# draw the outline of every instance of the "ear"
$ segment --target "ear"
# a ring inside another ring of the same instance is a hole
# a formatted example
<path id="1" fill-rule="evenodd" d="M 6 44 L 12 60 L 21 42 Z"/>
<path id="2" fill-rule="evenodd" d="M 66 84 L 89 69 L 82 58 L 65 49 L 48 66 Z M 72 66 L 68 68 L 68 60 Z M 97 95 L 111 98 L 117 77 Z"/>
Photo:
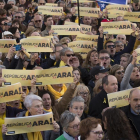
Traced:
<path id="1" fill-rule="evenodd" d="M 128 98 L 128 101 L 130 105 L 130 98 Z"/>
<path id="2" fill-rule="evenodd" d="M 64 60 L 64 56 L 62 56 L 59 58 L 63 61 Z"/>

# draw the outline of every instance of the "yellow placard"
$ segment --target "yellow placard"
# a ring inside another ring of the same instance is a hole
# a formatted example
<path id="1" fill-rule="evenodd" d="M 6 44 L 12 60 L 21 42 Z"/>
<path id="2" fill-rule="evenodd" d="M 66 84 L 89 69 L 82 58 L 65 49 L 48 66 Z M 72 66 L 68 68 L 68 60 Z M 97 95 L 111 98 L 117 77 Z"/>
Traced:
<path id="1" fill-rule="evenodd" d="M 83 24 L 80 24 L 81 31 L 84 33 L 91 32 L 91 30 L 92 26 Z"/>
<path id="2" fill-rule="evenodd" d="M 17 44 L 15 39 L 0 39 L 0 52 L 7 53 L 8 52 L 10 47 L 16 44 Z"/>
<path id="3" fill-rule="evenodd" d="M 118 10 L 125 11 L 129 11 L 130 6 L 128 5 L 124 5 L 115 4 L 111 5 L 107 5 L 106 8 L 108 10 Z"/>
<path id="4" fill-rule="evenodd" d="M 140 64 L 140 48 L 139 48 L 135 50 L 137 53 L 137 59 L 136 64 Z"/>
<path id="5" fill-rule="evenodd" d="M 94 41 L 94 46 L 97 46 L 98 39 L 98 35 L 90 35 L 84 34 L 80 34 L 76 36 L 76 40 L 78 41 L 79 40 L 87 41 L 85 40 L 90 41 Z"/>
<path id="6" fill-rule="evenodd" d="M 125 106 L 126 106 L 130 103 L 128 102 L 130 91 L 133 89 L 127 89 L 129 90 L 125 90 L 113 93 L 107 94 L 108 99 L 109 107 L 111 107 L 115 106 L 117 108 Z M 140 87 L 137 88 L 140 89 Z"/>
<path id="7" fill-rule="evenodd" d="M 78 23 L 73 22 L 65 21 L 64 25 L 78 25 Z"/>
<path id="8" fill-rule="evenodd" d="M 79 54 L 81 55 L 83 59 L 86 59 L 88 52 L 80 52 Z"/>
<path id="9" fill-rule="evenodd" d="M 46 3 L 45 6 L 49 6 L 56 7 L 59 5 L 55 3 Z"/>
<path id="10" fill-rule="evenodd" d="M 50 113 L 38 115 L 30 116 L 23 117 L 9 118 L 5 118 L 5 124 L 7 128 L 8 131 L 7 131 L 6 135 L 12 135 L 25 133 L 43 131 L 49 130 L 53 130 L 54 129 L 53 126 L 53 115 L 51 111 Z"/>
<path id="11" fill-rule="evenodd" d="M 92 2 L 94 1 L 84 0 L 79 0 L 79 3 Z M 77 0 L 72 0 L 71 3 L 77 3 Z"/>
<path id="12" fill-rule="evenodd" d="M 10 85 L 19 82 L 23 85 L 21 86 L 31 86 L 31 79 L 32 81 L 33 77 L 36 77 L 36 85 L 38 86 L 45 85 L 58 84 L 67 83 L 71 83 L 73 82 L 72 69 L 73 71 L 72 67 L 61 67 L 59 68 L 48 69 L 42 70 L 16 70 L 2 69 L 2 77 L 5 78 L 6 82 L 5 81 L 4 85 Z"/>
<path id="13" fill-rule="evenodd" d="M 75 41 L 68 43 L 68 47 L 72 48 L 74 52 L 88 52 L 92 49 L 94 48 L 94 42 L 92 41 Z"/>
<path id="14" fill-rule="evenodd" d="M 96 8 L 86 7 L 80 7 L 79 6 L 80 16 L 84 16 L 95 17 L 99 17 L 100 8 Z M 76 7 L 75 6 L 76 14 L 74 15 L 78 16 L 78 8 Z"/>
<path id="15" fill-rule="evenodd" d="M 132 27 L 132 23 L 129 21 L 119 21 L 115 22 L 101 22 L 101 27 L 102 25 L 104 34 L 122 34 L 129 35 L 133 32 Z"/>
<path id="16" fill-rule="evenodd" d="M 0 88 L 0 103 L 13 101 L 18 100 L 22 99 L 21 98 L 21 92 L 22 90 L 21 83 L 17 83 L 9 86 L 1 87 Z"/>
<path id="17" fill-rule="evenodd" d="M 24 38 L 26 39 L 21 39 L 20 42 L 23 48 L 24 48 L 29 52 L 53 52 L 53 49 L 49 47 L 51 47 L 51 45 L 50 40 L 46 38 L 35 38 L 37 39 L 29 38 Z"/>
<path id="18" fill-rule="evenodd" d="M 76 35 L 81 34 L 80 30 L 80 26 L 78 25 L 51 25 L 51 30 L 55 31 L 54 32 L 53 34 L 56 35 Z"/>
<path id="19" fill-rule="evenodd" d="M 63 13 L 63 7 L 59 7 L 45 6 L 38 6 L 38 12 L 43 13 L 41 14 L 52 15 L 57 15 L 61 16 Z"/>

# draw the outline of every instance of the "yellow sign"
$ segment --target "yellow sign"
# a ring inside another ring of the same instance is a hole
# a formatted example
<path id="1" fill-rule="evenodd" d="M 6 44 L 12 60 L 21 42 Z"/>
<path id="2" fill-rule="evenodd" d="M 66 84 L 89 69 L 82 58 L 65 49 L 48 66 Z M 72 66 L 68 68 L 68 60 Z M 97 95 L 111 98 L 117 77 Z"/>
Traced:
<path id="1" fill-rule="evenodd" d="M 79 54 L 81 55 L 83 59 L 86 59 L 88 52 L 80 52 Z"/>
<path id="2" fill-rule="evenodd" d="M 72 48 L 74 52 L 88 52 L 92 49 L 94 48 L 94 42 L 90 41 L 75 41 L 68 43 L 68 47 Z"/>
<path id="3" fill-rule="evenodd" d="M 129 21 L 119 21 L 115 22 L 101 22 L 101 27 L 102 25 L 104 34 L 122 34 L 129 35 L 133 32 L 132 27 L 132 23 Z"/>
<path id="4" fill-rule="evenodd" d="M 21 98 L 21 92 L 22 90 L 21 83 L 17 83 L 9 86 L 1 87 L 0 88 L 0 103 L 13 101 L 18 100 L 22 99 Z"/>
<path id="5" fill-rule="evenodd" d="M 125 90 L 113 93 L 107 94 L 108 98 L 109 107 L 111 107 L 115 106 L 117 108 L 125 106 L 126 106 L 130 103 L 128 102 L 130 91 L 133 89 L 127 89 L 129 90 Z M 138 87 L 139 88 L 140 90 L 140 87 Z"/>
<path id="6" fill-rule="evenodd" d="M 80 24 L 81 30 L 83 33 L 91 32 L 91 30 L 92 26 L 83 24 Z"/>
<path id="7" fill-rule="evenodd" d="M 106 8 L 108 10 L 118 10 L 125 11 L 129 11 L 130 6 L 128 5 L 122 5 L 115 4 L 111 5 L 107 5 Z"/>
<path id="8" fill-rule="evenodd" d="M 45 114 L 38 115 L 23 117 L 9 118 L 5 118 L 5 124 L 7 128 L 8 131 L 7 131 L 6 135 L 12 135 L 25 133 L 43 131 L 49 130 L 53 130 L 54 129 L 53 126 L 53 115 L 52 113 L 49 113 Z"/>
<path id="9" fill-rule="evenodd" d="M 6 82 L 5 81 L 4 85 L 10 85 L 19 82 L 23 85 L 21 86 L 31 86 L 31 79 L 32 81 L 33 77 L 36 77 L 37 80 L 36 83 L 37 86 L 45 85 L 58 84 L 67 83 L 71 83 L 73 82 L 72 69 L 73 71 L 72 67 L 62 67 L 58 68 L 49 69 L 41 70 L 16 70 L 2 69 L 2 77 L 5 78 Z"/>
<path id="10" fill-rule="evenodd" d="M 139 64 L 140 64 L 140 48 L 139 48 L 135 50 L 137 53 L 137 59 L 136 63 Z"/>
<path id="11" fill-rule="evenodd" d="M 56 7 L 59 5 L 55 3 L 46 3 L 45 6 L 49 6 Z"/>
<path id="12" fill-rule="evenodd" d="M 78 25 L 70 25 L 72 26 L 68 25 L 51 25 L 51 30 L 52 30 L 55 32 L 52 34 L 57 35 L 76 35 L 81 34 L 80 30 L 80 26 Z"/>
<path id="13" fill-rule="evenodd" d="M 49 39 L 45 38 L 35 38 L 37 39 L 29 38 L 24 38 L 26 39 L 21 39 L 20 42 L 22 46 L 23 47 L 29 52 L 53 52 L 52 48 L 50 48 L 51 44 Z"/>
<path id="14" fill-rule="evenodd" d="M 73 22 L 65 21 L 64 25 L 78 25 L 78 23 Z"/>
<path id="15" fill-rule="evenodd" d="M 59 7 L 45 6 L 38 6 L 38 12 L 43 13 L 41 14 L 51 15 L 55 15 L 62 16 L 63 12 L 63 7 Z"/>
<path id="16" fill-rule="evenodd" d="M 80 7 L 79 6 L 80 16 L 84 16 L 95 17 L 99 17 L 100 8 L 96 8 L 86 7 Z M 78 16 L 78 8 L 76 7 L 75 6 L 76 14 L 74 15 Z"/>
<path id="17" fill-rule="evenodd" d="M 88 3 L 86 2 L 92 2 L 94 1 L 84 0 L 79 0 L 79 3 L 86 3 L 84 2 Z M 77 3 L 77 0 L 72 0 L 71 3 Z"/>
<path id="18" fill-rule="evenodd" d="M 2 52 L 6 53 L 10 50 L 8 49 L 15 44 L 17 44 L 15 39 L 0 39 L 0 52 Z"/>

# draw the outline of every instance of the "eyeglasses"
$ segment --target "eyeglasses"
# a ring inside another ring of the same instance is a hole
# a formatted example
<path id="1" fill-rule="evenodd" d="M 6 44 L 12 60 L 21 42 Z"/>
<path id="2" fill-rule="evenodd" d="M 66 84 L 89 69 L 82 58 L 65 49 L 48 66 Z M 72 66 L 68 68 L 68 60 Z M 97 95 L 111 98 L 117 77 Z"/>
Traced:
<path id="1" fill-rule="evenodd" d="M 38 3 L 41 5 L 45 5 L 45 3 Z"/>
<path id="2" fill-rule="evenodd" d="M 15 16 L 15 18 L 19 18 L 17 19 L 23 18 L 19 16 Z"/>
<path id="3" fill-rule="evenodd" d="M 105 60 L 103 59 L 107 60 L 111 57 L 106 56 L 105 57 L 101 57 L 98 59 L 103 60 Z"/>
<path id="4" fill-rule="evenodd" d="M 5 36 L 5 38 L 10 39 L 12 39 L 12 36 Z"/>
<path id="5" fill-rule="evenodd" d="M 113 48 L 111 47 L 115 48 L 115 45 L 109 45 L 106 47 L 111 48 Z"/>
<path id="6" fill-rule="evenodd" d="M 66 54 L 67 57 L 75 56 L 75 54 Z"/>
<path id="7" fill-rule="evenodd" d="M 81 92 L 78 94 L 82 95 L 86 95 L 87 97 L 88 93 L 89 92 Z"/>
<path id="8" fill-rule="evenodd" d="M 105 133 L 102 131 L 90 131 L 97 135 L 100 136 L 98 135 L 103 135 Z"/>
<path id="9" fill-rule="evenodd" d="M 41 20 L 37 20 L 34 22 L 38 23 L 36 22 L 41 22 Z"/>
<path id="10" fill-rule="evenodd" d="M 72 126 L 67 126 L 74 129 L 78 129 L 80 126 L 80 124 L 76 124 Z"/>
<path id="11" fill-rule="evenodd" d="M 124 71 L 123 71 L 122 71 L 115 72 L 119 75 L 124 73 Z"/>

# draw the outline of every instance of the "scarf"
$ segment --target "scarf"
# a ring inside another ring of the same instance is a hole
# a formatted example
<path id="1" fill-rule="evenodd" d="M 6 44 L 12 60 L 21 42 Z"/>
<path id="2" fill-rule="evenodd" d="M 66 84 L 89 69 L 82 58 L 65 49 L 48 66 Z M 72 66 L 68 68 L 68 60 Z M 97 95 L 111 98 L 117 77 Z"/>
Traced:
<path id="1" fill-rule="evenodd" d="M 65 66 L 66 64 L 62 61 L 60 61 L 59 67 Z M 55 66 L 57 62 L 55 62 L 54 64 Z"/>
<path id="2" fill-rule="evenodd" d="M 43 139 L 42 135 L 40 131 L 36 132 L 33 132 L 27 133 L 28 140 L 43 140 Z M 25 114 L 25 116 L 29 116 L 29 112 L 28 110 Z"/>
<path id="3" fill-rule="evenodd" d="M 51 108 L 48 110 L 47 111 L 44 107 L 44 110 L 48 112 L 52 112 L 52 108 Z"/>
<path id="4" fill-rule="evenodd" d="M 2 133 L 2 124 L 4 124 L 4 120 L 6 116 L 6 112 L 5 112 L 2 117 L 1 119 L 0 117 L 0 140 L 3 140 Z"/>
<path id="5" fill-rule="evenodd" d="M 64 85 L 66 84 L 63 84 L 61 92 L 59 92 L 53 89 L 51 85 L 47 85 L 49 91 L 54 95 L 56 100 L 60 98 L 62 96 L 63 96 L 67 89 L 68 88 Z"/>

